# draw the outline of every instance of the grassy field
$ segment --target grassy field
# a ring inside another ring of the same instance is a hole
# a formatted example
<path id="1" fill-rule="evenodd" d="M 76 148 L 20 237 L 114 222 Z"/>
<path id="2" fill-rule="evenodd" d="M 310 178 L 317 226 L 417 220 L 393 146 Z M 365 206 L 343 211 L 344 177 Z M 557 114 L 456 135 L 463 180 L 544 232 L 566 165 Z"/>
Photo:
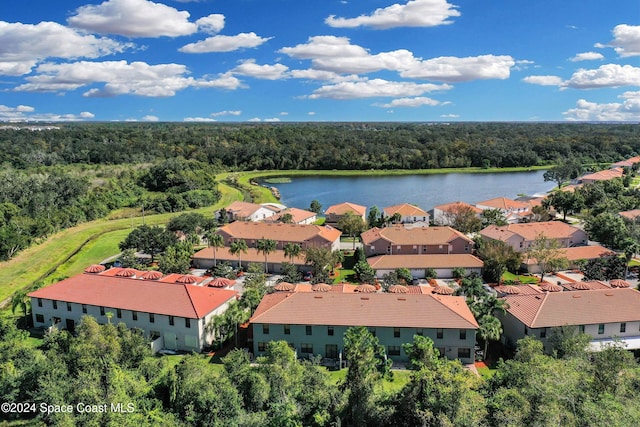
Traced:
<path id="1" fill-rule="evenodd" d="M 509 280 L 512 281 L 518 281 L 523 284 L 537 284 L 537 280 L 534 276 L 516 275 L 514 274 L 509 272 L 505 272 L 502 277 L 502 280 L 505 281 Z"/>
<path id="2" fill-rule="evenodd" d="M 383 391 L 388 392 L 396 392 L 400 390 L 410 381 L 411 371 L 405 370 L 393 370 L 393 378 L 390 380 L 384 379 L 381 384 Z M 329 371 L 331 382 L 335 385 L 342 383 L 346 377 L 348 370 L 347 368 L 334 371 Z"/>

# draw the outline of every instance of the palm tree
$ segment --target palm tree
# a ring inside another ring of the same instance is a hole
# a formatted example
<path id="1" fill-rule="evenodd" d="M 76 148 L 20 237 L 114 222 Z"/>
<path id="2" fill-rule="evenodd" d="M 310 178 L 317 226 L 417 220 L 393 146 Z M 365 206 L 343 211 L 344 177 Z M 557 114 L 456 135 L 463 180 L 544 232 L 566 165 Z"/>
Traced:
<path id="1" fill-rule="evenodd" d="M 238 269 L 240 270 L 242 269 L 241 258 L 241 253 L 245 253 L 245 255 L 248 251 L 248 247 L 246 241 L 242 239 L 230 243 L 230 247 L 229 252 L 233 255 L 238 255 Z"/>
<path id="2" fill-rule="evenodd" d="M 270 239 L 263 239 L 256 240 L 256 248 L 258 253 L 262 252 L 265 257 L 265 273 L 268 273 L 268 264 L 267 259 L 268 255 L 276 250 L 277 246 L 277 241 Z"/>
<path id="3" fill-rule="evenodd" d="M 214 256 L 214 268 L 217 264 L 217 248 L 221 248 L 224 247 L 224 239 L 222 235 L 216 233 L 212 230 L 205 232 L 205 239 L 207 240 L 208 246 L 213 248 Z"/>
<path id="4" fill-rule="evenodd" d="M 14 293 L 11 298 L 11 309 L 13 314 L 15 314 L 17 308 L 20 308 L 24 315 L 26 316 L 30 310 L 30 299 L 27 295 L 27 291 L 23 290 L 19 290 Z"/>
<path id="5" fill-rule="evenodd" d="M 626 262 L 625 263 L 625 270 L 623 279 L 626 280 L 628 273 L 629 265 L 633 258 L 636 253 L 640 252 L 640 242 L 634 239 L 630 238 L 626 238 L 622 243 L 624 253 Z"/>
<path id="6" fill-rule="evenodd" d="M 500 320 L 495 317 L 491 315 L 485 315 L 480 319 L 479 326 L 479 333 L 481 337 L 484 341 L 484 356 L 486 359 L 489 340 L 499 340 L 501 335 L 503 331 L 502 326 Z"/>
<path id="7" fill-rule="evenodd" d="M 289 242 L 284 245 L 283 248 L 285 256 L 289 257 L 290 260 L 293 265 L 293 258 L 299 255 L 302 251 L 302 246 L 299 244 L 297 244 Z"/>

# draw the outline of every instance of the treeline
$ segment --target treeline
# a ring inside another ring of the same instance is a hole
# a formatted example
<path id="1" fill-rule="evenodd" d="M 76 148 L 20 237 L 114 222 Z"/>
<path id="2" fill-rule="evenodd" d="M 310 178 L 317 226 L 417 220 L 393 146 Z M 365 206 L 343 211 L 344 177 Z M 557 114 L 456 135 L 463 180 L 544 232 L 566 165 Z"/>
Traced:
<path id="1" fill-rule="evenodd" d="M 17 168 L 27 168 L 36 165 L 73 164 L 122 164 L 152 162 L 178 157 L 182 157 L 236 170 L 271 169 L 289 170 L 306 169 L 410 169 L 464 167 L 513 167 L 549 164 L 561 159 L 572 159 L 581 163 L 607 163 L 640 154 L 640 126 L 631 124 L 476 123 L 426 124 L 386 123 L 210 124 L 158 123 L 153 124 L 111 123 L 92 124 L 61 124 L 58 129 L 42 131 L 3 129 L 0 133 L 0 163 L 9 164 Z"/>
<path id="2" fill-rule="evenodd" d="M 408 381 L 386 388 L 396 380 L 378 340 L 364 327 L 352 328 L 345 333 L 343 355 L 349 366 L 343 379 L 337 379 L 313 360 L 300 361 L 285 341 L 272 342 L 267 347 L 265 356 L 252 361 L 244 350 L 233 350 L 216 366 L 200 355 L 154 357 L 141 334 L 122 325 L 98 325 L 94 318 L 84 318 L 74 335 L 61 331 L 47 334 L 41 348 L 30 346 L 26 331 L 20 331 L 6 317 L 0 320 L 0 420 L 22 420 L 30 425 L 205 426 L 452 426 L 468 427 L 479 426 L 627 426 L 640 424 L 640 370 L 632 355 L 620 346 L 613 345 L 596 354 L 586 352 L 589 338 L 566 328 L 551 331 L 550 340 L 554 349 L 551 355 L 544 354 L 541 342 L 529 337 L 520 341 L 514 359 L 500 363 L 492 378 L 484 379 L 464 368 L 459 362 L 441 358 L 431 339 L 417 336 L 403 348 L 410 357 Z"/>
<path id="3" fill-rule="evenodd" d="M 215 171 L 207 164 L 193 160 L 186 160 L 182 158 L 172 158 L 149 167 L 139 168 L 130 167 L 115 171 L 98 173 L 68 166 L 39 167 L 25 170 L 8 167 L 0 172 L 0 260 L 6 260 L 39 239 L 45 238 L 53 233 L 80 223 L 103 217 L 116 209 L 128 207 L 159 213 L 179 211 L 211 205 L 218 201 L 220 196 L 215 179 Z"/>

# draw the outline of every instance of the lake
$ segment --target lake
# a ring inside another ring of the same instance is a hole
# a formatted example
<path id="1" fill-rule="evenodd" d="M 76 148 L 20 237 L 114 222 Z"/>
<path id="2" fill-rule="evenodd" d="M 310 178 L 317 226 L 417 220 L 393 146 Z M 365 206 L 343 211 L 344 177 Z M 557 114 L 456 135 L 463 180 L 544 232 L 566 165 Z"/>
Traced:
<path id="1" fill-rule="evenodd" d="M 259 179 L 260 184 L 279 188 L 281 195 L 281 202 L 287 206 L 308 209 L 312 199 L 318 200 L 324 209 L 332 205 L 347 201 L 368 207 L 375 206 L 381 208 L 403 203 L 415 204 L 425 210 L 429 210 L 438 205 L 455 201 L 462 201 L 472 203 L 496 197 L 515 198 L 523 194 L 529 195 L 544 194 L 556 185 L 552 182 L 545 182 L 543 178 L 544 170 L 536 171 L 493 173 L 455 173 L 424 175 L 384 176 L 362 176 L 340 177 L 328 176 L 306 177 L 292 177 L 290 183 L 268 184 Z"/>

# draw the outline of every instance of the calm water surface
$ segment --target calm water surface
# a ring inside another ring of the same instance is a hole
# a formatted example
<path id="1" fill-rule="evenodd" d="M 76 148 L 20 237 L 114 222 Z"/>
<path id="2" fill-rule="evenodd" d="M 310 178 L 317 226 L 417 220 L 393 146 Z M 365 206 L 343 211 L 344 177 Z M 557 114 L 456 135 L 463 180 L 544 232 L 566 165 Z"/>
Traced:
<path id="1" fill-rule="evenodd" d="M 368 207 L 376 205 L 380 208 L 407 202 L 428 210 L 438 205 L 459 200 L 472 203 L 496 197 L 515 198 L 523 194 L 530 195 L 546 193 L 554 187 L 554 183 L 543 181 L 543 170 L 529 172 L 501 173 L 457 173 L 428 175 L 337 177 L 293 177 L 291 183 L 273 184 L 261 184 L 277 186 L 281 193 L 281 202 L 287 206 L 307 209 L 313 199 L 317 199 L 324 209 L 334 204 L 348 201 Z"/>

